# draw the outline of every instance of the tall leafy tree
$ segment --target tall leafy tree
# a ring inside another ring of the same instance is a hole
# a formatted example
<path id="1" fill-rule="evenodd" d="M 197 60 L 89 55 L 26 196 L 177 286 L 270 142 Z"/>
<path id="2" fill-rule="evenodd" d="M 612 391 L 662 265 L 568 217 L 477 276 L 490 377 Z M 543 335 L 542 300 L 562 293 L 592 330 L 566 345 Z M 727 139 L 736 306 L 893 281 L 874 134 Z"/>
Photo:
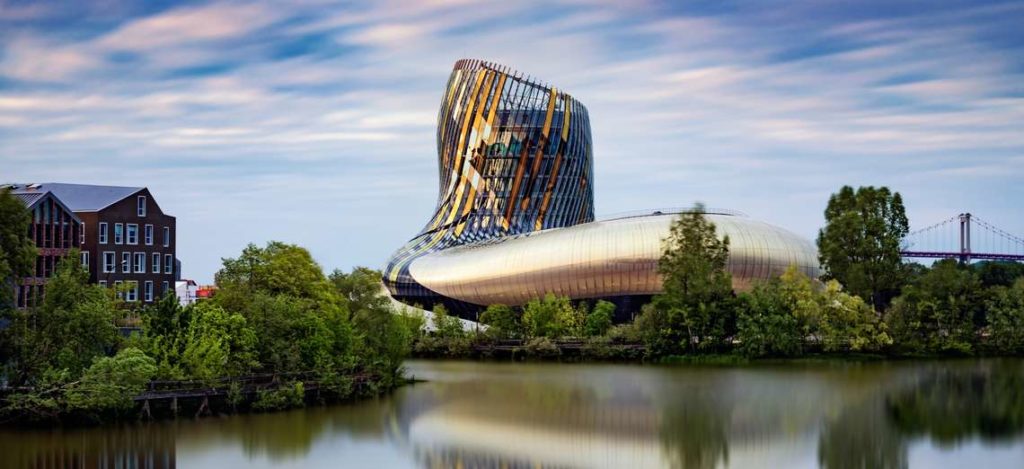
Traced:
<path id="1" fill-rule="evenodd" d="M 729 240 L 727 236 L 719 237 L 716 232 L 716 226 L 706 218 L 704 205 L 698 203 L 692 210 L 682 214 L 671 226 L 669 235 L 663 242 L 662 254 L 659 260 L 658 271 L 662 277 L 664 293 L 655 297 L 654 306 L 668 315 L 668 320 L 675 332 L 682 333 L 682 347 L 690 349 L 712 349 L 722 345 L 731 332 L 734 315 L 731 276 L 726 270 L 729 253 Z"/>
<path id="2" fill-rule="evenodd" d="M 830 197 L 825 213 L 826 225 L 820 231 L 817 240 L 820 261 L 825 270 L 825 280 L 836 279 L 850 292 L 862 297 L 879 310 L 885 309 L 893 298 L 899 294 L 905 275 L 900 252 L 900 244 L 910 228 L 901 195 L 885 187 L 861 187 L 856 190 L 849 186 L 845 186 Z"/>
<path id="3" fill-rule="evenodd" d="M 28 236 L 31 219 L 31 214 L 20 201 L 10 194 L 9 190 L 3 188 L 0 192 L 0 288 L 0 313 L 5 307 L 10 308 L 13 302 L 13 283 L 17 278 L 29 275 L 35 262 L 36 248 Z"/>

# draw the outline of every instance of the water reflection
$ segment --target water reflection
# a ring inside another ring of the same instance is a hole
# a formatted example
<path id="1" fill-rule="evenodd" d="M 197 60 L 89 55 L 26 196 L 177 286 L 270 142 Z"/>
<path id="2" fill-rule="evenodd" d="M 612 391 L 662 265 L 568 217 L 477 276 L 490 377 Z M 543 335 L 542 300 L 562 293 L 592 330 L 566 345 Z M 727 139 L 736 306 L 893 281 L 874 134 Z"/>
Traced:
<path id="1" fill-rule="evenodd" d="M 238 416 L 61 431 L 0 431 L 0 467 L 232 467 L 236 466 L 351 467 L 812 467 L 845 468 L 926 467 L 926 460 L 954 455 L 962 461 L 1024 466 L 1024 360 L 1003 360 L 729 368 L 589 365 L 497 364 L 458 362 L 411 362 L 409 372 L 429 381 L 404 388 L 386 398 L 346 405 L 275 414 Z"/>

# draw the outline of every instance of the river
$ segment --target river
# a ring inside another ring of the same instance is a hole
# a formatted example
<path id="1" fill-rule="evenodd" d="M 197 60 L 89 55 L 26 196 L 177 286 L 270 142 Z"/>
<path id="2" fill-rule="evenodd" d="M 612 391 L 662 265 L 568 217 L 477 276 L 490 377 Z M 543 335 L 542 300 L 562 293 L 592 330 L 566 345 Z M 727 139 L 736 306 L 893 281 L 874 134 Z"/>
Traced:
<path id="1" fill-rule="evenodd" d="M 424 381 L 375 400 L 270 414 L 242 415 L 61 430 L 0 430 L 0 467 L 125 467 L 180 468 L 291 467 L 299 468 L 474 467 L 598 467 L 617 468 L 696 467 L 849 468 L 1024 467 L 1024 359 L 754 365 L 748 366 L 652 366 L 595 364 L 531 364 L 441 361 L 409 361 L 406 373 Z"/>

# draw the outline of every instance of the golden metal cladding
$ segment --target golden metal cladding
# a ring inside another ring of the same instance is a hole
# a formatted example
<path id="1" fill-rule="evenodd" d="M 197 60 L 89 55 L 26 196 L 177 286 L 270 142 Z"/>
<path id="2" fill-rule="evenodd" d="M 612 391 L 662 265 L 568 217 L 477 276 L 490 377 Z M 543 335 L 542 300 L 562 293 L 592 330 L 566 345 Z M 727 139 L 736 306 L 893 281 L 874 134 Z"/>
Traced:
<path id="1" fill-rule="evenodd" d="M 485 244 L 455 247 L 427 254 L 413 261 L 409 268 L 410 274 L 424 287 L 445 296 L 480 305 L 500 304 L 519 305 L 549 293 L 578 299 L 657 294 L 662 291 L 662 281 L 657 272 L 657 263 L 662 251 L 662 242 L 678 214 L 664 214 L 591 222 L 570 227 L 538 231 Z M 815 247 L 808 241 L 786 230 L 744 217 L 707 214 L 708 219 L 715 224 L 720 236 L 727 235 L 730 240 L 730 256 L 727 269 L 732 273 L 734 288 L 739 291 L 748 290 L 755 282 L 777 276 L 793 264 L 813 279 L 819 276 L 819 265 Z"/>

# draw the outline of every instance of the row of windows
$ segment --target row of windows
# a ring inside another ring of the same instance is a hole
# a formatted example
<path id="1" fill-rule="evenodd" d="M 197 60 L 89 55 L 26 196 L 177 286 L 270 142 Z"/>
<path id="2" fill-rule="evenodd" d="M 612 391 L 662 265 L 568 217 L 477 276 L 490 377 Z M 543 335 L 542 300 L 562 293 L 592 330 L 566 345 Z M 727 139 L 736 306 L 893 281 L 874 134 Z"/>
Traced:
<path id="1" fill-rule="evenodd" d="M 173 274 L 174 262 L 172 254 L 151 253 L 149 267 L 147 264 L 147 255 L 143 252 L 121 252 L 121 273 L 134 273 Z M 116 253 L 112 251 L 103 251 L 102 258 L 101 273 L 117 273 L 116 257 Z M 82 265 L 88 268 L 89 262 L 89 252 L 83 250 L 81 259 Z M 147 272 L 147 267 L 152 269 Z"/>
<path id="2" fill-rule="evenodd" d="M 134 245 L 138 245 L 138 224 L 130 223 L 128 224 L 114 223 L 114 244 L 119 245 L 123 244 Z M 146 224 L 143 228 L 144 245 L 153 245 L 154 241 L 154 226 L 151 224 Z M 108 244 L 108 222 L 99 222 L 99 244 Z M 162 242 L 164 247 L 170 247 L 170 228 L 165 226 L 161 228 L 163 237 Z M 85 223 L 83 226 L 80 237 L 80 242 L 84 244 L 85 236 Z"/>
<path id="3" fill-rule="evenodd" d="M 124 281 L 114 281 L 114 285 L 117 290 L 116 294 L 118 299 L 123 299 L 128 302 L 137 302 L 139 297 L 138 281 L 127 281 L 128 288 L 123 288 Z M 144 302 L 150 302 L 154 301 L 154 281 L 145 281 L 143 285 L 143 291 L 142 293 Z M 170 291 L 170 281 L 162 281 L 162 294 L 166 294 Z M 98 284 L 106 289 L 108 282 L 101 280 Z"/>

